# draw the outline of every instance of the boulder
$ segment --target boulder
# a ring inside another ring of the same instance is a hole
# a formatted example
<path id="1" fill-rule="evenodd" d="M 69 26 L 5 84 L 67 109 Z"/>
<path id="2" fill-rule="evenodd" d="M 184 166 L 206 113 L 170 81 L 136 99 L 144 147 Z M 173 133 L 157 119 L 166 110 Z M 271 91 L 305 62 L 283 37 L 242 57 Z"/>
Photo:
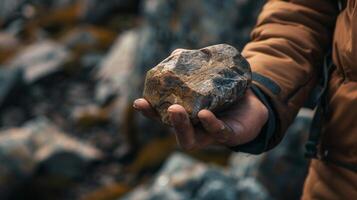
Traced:
<path id="1" fill-rule="evenodd" d="M 208 109 L 215 112 L 219 111 L 236 102 L 244 93 L 249 86 L 251 81 L 251 72 L 249 64 L 234 47 L 226 44 L 220 44 L 196 50 L 177 49 L 167 58 L 147 73 L 143 97 L 148 100 L 153 107 L 159 114 L 164 123 L 170 124 L 167 111 L 167 108 L 173 104 L 180 104 L 185 108 L 193 122 L 197 122 L 197 114 L 202 109 Z"/>

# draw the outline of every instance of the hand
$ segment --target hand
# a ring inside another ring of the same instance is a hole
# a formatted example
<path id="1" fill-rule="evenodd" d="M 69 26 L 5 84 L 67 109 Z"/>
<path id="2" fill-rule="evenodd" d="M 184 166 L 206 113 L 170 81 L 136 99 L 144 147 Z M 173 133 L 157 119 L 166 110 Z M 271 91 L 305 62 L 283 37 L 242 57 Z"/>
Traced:
<path id="1" fill-rule="evenodd" d="M 231 147 L 246 143 L 257 137 L 268 118 L 268 110 L 265 106 L 255 95 L 251 90 L 248 90 L 242 99 L 225 111 L 216 116 L 211 111 L 203 109 L 198 113 L 198 117 L 202 125 L 194 127 L 191 123 L 185 110 L 182 106 L 176 104 L 169 107 L 168 110 L 171 122 L 172 122 L 178 144 L 185 150 L 191 150 L 204 148 L 209 145 L 218 144 Z M 133 107 L 149 118 L 160 119 L 156 113 L 145 99 L 141 98 L 134 101 Z"/>

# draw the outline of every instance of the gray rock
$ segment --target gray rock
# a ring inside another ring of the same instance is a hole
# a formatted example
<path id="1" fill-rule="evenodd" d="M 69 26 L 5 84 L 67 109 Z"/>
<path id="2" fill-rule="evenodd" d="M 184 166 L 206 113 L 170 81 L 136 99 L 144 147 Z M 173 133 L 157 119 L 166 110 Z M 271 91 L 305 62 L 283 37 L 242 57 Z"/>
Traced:
<path id="1" fill-rule="evenodd" d="M 256 179 L 252 177 L 247 177 L 249 178 L 245 178 L 238 181 L 236 185 L 238 195 L 238 199 L 243 200 L 249 200 L 253 199 L 258 200 L 270 200 L 272 199 L 269 194 L 269 193 L 265 187 Z"/>
<path id="2" fill-rule="evenodd" d="M 160 171 L 156 176 L 156 178 L 153 184 L 153 187 L 181 187 L 190 180 L 196 179 L 201 177 L 207 171 L 207 167 L 205 164 L 193 159 L 185 154 L 179 153 L 175 153 L 170 156 L 163 166 Z M 193 189 L 195 188 L 190 188 Z"/>
<path id="3" fill-rule="evenodd" d="M 230 162 L 229 167 L 230 165 L 230 172 L 232 176 L 238 179 L 240 178 L 249 177 L 253 177 L 255 176 L 257 172 L 256 170 L 260 160 L 264 157 L 264 154 L 260 155 L 254 155 L 238 152 L 240 153 L 234 153 L 232 154 L 229 162 Z"/>
<path id="4" fill-rule="evenodd" d="M 7 32 L 3 31 L 4 32 L 0 32 L 0 50 L 5 50 L 9 51 L 12 49 L 10 48 L 14 48 L 18 46 L 19 46 L 20 42 L 18 38 L 14 37 L 16 36 Z"/>
<path id="5" fill-rule="evenodd" d="M 6 19 L 12 15 L 13 15 L 14 11 L 26 1 L 24 0 L 3 0 L 1 1 L 0 2 L 0 19 Z"/>
<path id="6" fill-rule="evenodd" d="M 16 89 L 22 86 L 23 82 L 23 74 L 21 69 L 0 69 L 0 107 L 1 109 L 2 105 Z"/>
<path id="7" fill-rule="evenodd" d="M 84 4 L 82 11 L 82 16 L 83 20 L 91 23 L 95 23 L 97 24 L 102 23 L 111 16 L 115 13 L 125 13 L 136 12 L 138 9 L 140 0 L 108 0 L 104 1 L 98 0 L 83 0 Z"/>
<path id="8" fill-rule="evenodd" d="M 192 193 L 200 187 L 200 177 L 208 170 L 207 166 L 203 163 L 199 162 L 184 154 L 180 153 L 175 153 L 168 158 L 168 159 L 160 170 L 151 184 L 140 187 L 133 191 L 123 198 L 125 200 L 132 200 L 171 199 L 162 197 L 169 197 L 180 200 L 183 199 L 187 200 L 192 199 Z M 193 188 L 191 182 L 197 182 Z"/>
<path id="9" fill-rule="evenodd" d="M 148 196 L 147 200 L 161 200 L 165 199 L 176 200 L 186 200 L 187 198 L 188 197 L 183 194 L 178 192 L 171 188 L 166 188 L 168 189 L 163 189 L 156 191 L 152 192 L 150 196 Z"/>
<path id="10" fill-rule="evenodd" d="M 202 200 L 231 200 L 240 199 L 239 197 L 244 200 L 249 198 L 254 199 L 255 194 L 259 200 L 267 200 L 271 199 L 264 187 L 254 180 L 239 178 L 230 175 L 225 169 L 208 165 L 193 159 L 186 155 L 179 153 L 175 153 L 170 156 L 156 176 L 153 182 L 147 185 L 141 186 L 130 193 L 122 199 L 127 200 L 169 199 Z"/>
<path id="11" fill-rule="evenodd" d="M 11 192 L 12 187 L 20 184 L 34 174 L 37 170 L 41 170 L 42 176 L 56 177 L 61 178 L 74 179 L 83 175 L 83 169 L 91 162 L 101 159 L 102 155 L 100 151 L 93 147 L 68 136 L 59 130 L 46 119 L 39 118 L 28 123 L 23 128 L 13 128 L 1 131 L 0 136 L 0 195 Z"/>
<path id="12" fill-rule="evenodd" d="M 195 194 L 195 199 L 204 200 L 233 200 L 237 199 L 237 192 L 235 187 L 234 186 L 237 180 L 234 179 L 228 176 L 218 169 L 209 169 L 202 177 L 202 184 L 198 190 L 196 196 Z"/>
<path id="13" fill-rule="evenodd" d="M 114 95 L 118 95 L 119 97 L 116 108 L 114 112 L 119 114 L 114 116 L 120 116 L 123 112 L 128 103 L 129 98 L 128 98 L 131 87 L 131 85 L 127 83 L 130 82 L 132 78 L 131 75 L 135 69 L 136 59 L 137 42 L 140 38 L 139 33 L 134 30 L 123 33 L 118 38 L 107 55 L 98 66 L 98 72 L 96 73 L 96 77 L 99 81 L 96 88 L 96 99 L 99 104 L 103 104 Z M 120 118 L 116 120 L 121 121 Z"/>
<path id="14" fill-rule="evenodd" d="M 229 186 L 227 188 L 227 184 L 223 182 L 217 181 L 213 181 L 203 185 L 201 190 L 199 190 L 197 195 L 196 199 L 205 200 L 235 200 L 237 195 L 235 190 L 234 188 Z"/>
<path id="15" fill-rule="evenodd" d="M 251 81 L 251 72 L 249 64 L 234 47 L 226 44 L 220 44 L 196 50 L 177 49 L 167 58 L 160 63 L 155 67 L 147 72 L 143 96 L 160 115 L 163 122 L 170 125 L 170 122 L 167 110 L 170 105 L 177 104 L 182 105 L 188 113 L 193 122 L 198 122 L 197 115 L 200 110 L 204 109 L 208 109 L 214 112 L 217 112 L 236 102 L 244 93 L 249 86 Z"/>
<path id="16" fill-rule="evenodd" d="M 49 75 L 62 69 L 62 66 L 70 59 L 70 55 L 67 49 L 63 46 L 59 44 L 49 40 L 45 41 L 42 41 L 31 45 L 25 48 L 16 55 L 8 64 L 9 67 L 22 69 L 24 73 L 24 81 L 29 84 L 34 82 Z"/>

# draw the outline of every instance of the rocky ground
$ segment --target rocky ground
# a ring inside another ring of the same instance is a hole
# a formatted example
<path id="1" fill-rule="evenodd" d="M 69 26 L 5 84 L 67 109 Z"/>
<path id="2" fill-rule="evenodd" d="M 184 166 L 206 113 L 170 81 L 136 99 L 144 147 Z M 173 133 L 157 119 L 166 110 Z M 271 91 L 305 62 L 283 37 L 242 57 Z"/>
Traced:
<path id="1" fill-rule="evenodd" d="M 230 0 L 196 0 L 58 0 L 54 1 L 36 0 L 2 0 L 0 7 L 0 199 L 104 199 L 253 199 L 298 199 L 307 164 L 302 155 L 302 147 L 310 117 L 304 113 L 300 116 L 279 148 L 265 155 L 257 157 L 234 154 L 225 149 L 216 148 L 188 153 L 178 152 L 173 136 L 169 129 L 142 117 L 133 111 L 131 101 L 141 95 L 145 72 L 154 66 L 176 48 L 199 48 L 218 43 L 229 43 L 240 50 L 249 39 L 249 33 L 264 1 Z"/>

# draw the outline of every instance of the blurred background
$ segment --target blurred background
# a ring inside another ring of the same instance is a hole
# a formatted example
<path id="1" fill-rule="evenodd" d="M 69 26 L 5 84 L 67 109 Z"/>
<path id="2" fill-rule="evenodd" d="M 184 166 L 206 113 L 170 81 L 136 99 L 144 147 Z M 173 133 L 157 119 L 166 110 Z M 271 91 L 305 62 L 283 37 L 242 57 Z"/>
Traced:
<path id="1" fill-rule="evenodd" d="M 276 149 L 260 156 L 253 156 L 240 153 L 233 153 L 223 148 L 213 148 L 202 151 L 182 152 L 177 148 L 171 129 L 144 118 L 133 111 L 132 100 L 141 96 L 145 73 L 177 48 L 199 48 L 218 43 L 228 43 L 241 50 L 249 39 L 249 34 L 263 5 L 264 0 L 52 0 L 0 0 L 0 199 L 26 199 L 141 200 L 186 200 L 194 199 L 201 200 L 299 199 L 307 169 L 307 162 L 303 157 L 303 145 L 306 139 L 311 116 L 309 111 L 303 110 L 289 130 L 286 138 Z"/>

